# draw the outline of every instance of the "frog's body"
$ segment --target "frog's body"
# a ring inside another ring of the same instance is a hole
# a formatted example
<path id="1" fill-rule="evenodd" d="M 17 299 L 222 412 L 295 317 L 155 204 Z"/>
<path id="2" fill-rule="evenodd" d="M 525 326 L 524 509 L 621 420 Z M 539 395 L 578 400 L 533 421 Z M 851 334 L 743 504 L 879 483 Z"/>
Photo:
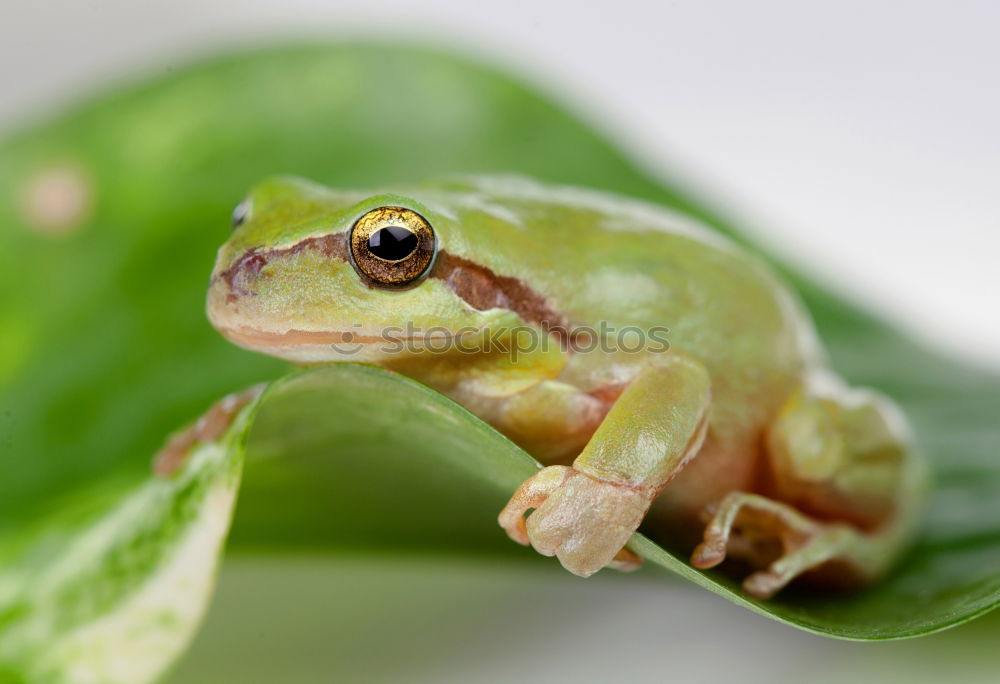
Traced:
<path id="1" fill-rule="evenodd" d="M 792 293 L 766 268 L 741 250 L 682 216 L 636 202 L 576 189 L 546 187 L 518 178 L 477 178 L 377 195 L 329 190 L 290 178 L 260 184 L 242 207 L 241 224 L 219 254 L 208 299 L 209 318 L 223 334 L 243 346 L 298 362 L 369 361 L 403 372 L 451 396 L 503 431 L 549 466 L 524 484 L 500 517 L 510 536 L 559 558 L 568 569 L 586 575 L 613 561 L 625 566 L 636 559 L 621 548 L 657 498 L 649 524 L 681 546 L 703 536 L 692 562 L 705 568 L 731 554 L 763 568 L 744 583 L 754 595 L 768 596 L 805 571 L 836 566 L 866 580 L 881 574 L 902 547 L 916 518 L 922 476 L 891 406 L 867 393 L 848 392 L 826 371 L 808 319 Z M 374 226 L 429 224 L 424 270 L 403 285 L 378 280 L 421 252 L 399 260 L 374 258 L 352 237 L 364 220 Z M 371 260 L 379 274 L 366 272 Z"/>

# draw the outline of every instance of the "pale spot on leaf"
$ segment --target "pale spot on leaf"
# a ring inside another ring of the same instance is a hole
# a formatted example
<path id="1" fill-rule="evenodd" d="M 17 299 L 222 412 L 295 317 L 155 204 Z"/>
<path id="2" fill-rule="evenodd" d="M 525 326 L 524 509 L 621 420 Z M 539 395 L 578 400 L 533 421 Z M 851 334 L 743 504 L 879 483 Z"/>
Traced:
<path id="1" fill-rule="evenodd" d="M 70 163 L 59 163 L 43 168 L 30 177 L 23 188 L 22 199 L 22 211 L 25 222 L 37 232 L 49 235 L 58 235 L 71 233 L 80 227 L 89 212 L 93 194 L 91 184 L 83 170 L 77 165 Z"/>

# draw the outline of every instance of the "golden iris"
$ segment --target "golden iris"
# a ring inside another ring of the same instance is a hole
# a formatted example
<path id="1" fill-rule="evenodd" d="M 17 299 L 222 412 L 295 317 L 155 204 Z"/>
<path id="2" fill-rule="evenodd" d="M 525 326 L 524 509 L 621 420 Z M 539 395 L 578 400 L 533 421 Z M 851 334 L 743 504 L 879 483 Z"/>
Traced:
<path id="1" fill-rule="evenodd" d="M 387 287 L 402 287 L 413 283 L 424 275 L 432 264 L 436 243 L 435 234 L 429 222 L 417 212 L 398 206 L 384 206 L 369 211 L 360 217 L 351 228 L 350 239 L 350 251 L 352 263 L 361 276 L 376 285 Z"/>

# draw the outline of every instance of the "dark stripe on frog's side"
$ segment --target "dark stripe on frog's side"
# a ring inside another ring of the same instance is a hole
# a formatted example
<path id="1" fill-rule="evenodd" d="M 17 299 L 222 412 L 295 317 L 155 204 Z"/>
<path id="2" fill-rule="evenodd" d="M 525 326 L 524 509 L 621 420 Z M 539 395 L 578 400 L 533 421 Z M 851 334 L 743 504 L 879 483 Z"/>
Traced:
<path id="1" fill-rule="evenodd" d="M 478 310 L 501 308 L 515 312 L 525 321 L 536 324 L 563 340 L 568 333 L 570 323 L 553 309 L 545 298 L 518 279 L 497 274 L 489 268 L 441 249 L 428 277 L 443 281 L 446 286 L 470 306 Z"/>
<path id="2" fill-rule="evenodd" d="M 500 275 L 488 268 L 462 257 L 440 249 L 428 277 L 440 281 L 471 307 L 478 310 L 501 308 L 512 311 L 529 323 L 534 323 L 563 340 L 569 335 L 569 322 L 552 308 L 544 297 L 517 278 Z M 331 259 L 347 261 L 347 234 L 343 232 L 307 238 L 289 247 L 264 250 L 256 247 L 248 250 L 228 268 L 215 276 L 229 285 L 230 292 L 227 298 L 231 301 L 237 297 L 252 294 L 239 287 L 237 276 L 241 274 L 255 276 L 273 258 L 293 255 L 307 249 L 316 249 Z M 371 283 L 367 283 L 370 288 L 376 288 Z"/>

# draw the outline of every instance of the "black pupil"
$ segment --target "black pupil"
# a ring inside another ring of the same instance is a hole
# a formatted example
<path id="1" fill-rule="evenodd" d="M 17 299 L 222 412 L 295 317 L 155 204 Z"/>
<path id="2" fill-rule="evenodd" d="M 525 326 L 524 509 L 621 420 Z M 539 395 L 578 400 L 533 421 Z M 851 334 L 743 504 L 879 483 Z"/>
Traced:
<path id="1" fill-rule="evenodd" d="M 411 231 L 403 227 L 395 226 L 390 226 L 381 229 L 371 235 L 368 242 L 369 249 L 373 255 L 382 259 L 392 261 L 397 261 L 405 258 L 414 252 L 418 245 L 418 237 Z"/>

